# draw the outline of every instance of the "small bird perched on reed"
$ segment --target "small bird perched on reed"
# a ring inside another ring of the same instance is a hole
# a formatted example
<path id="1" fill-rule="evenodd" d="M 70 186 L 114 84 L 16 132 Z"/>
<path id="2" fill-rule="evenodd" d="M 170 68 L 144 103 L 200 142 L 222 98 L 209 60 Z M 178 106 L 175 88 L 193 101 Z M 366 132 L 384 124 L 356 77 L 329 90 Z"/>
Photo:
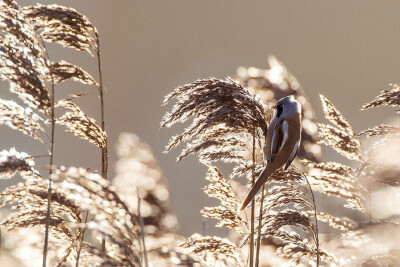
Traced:
<path id="1" fill-rule="evenodd" d="M 263 150 L 264 154 L 264 161 L 266 161 L 266 165 L 256 182 L 242 203 L 240 209 L 241 210 L 245 209 L 255 196 L 271 174 L 280 167 L 284 166 L 285 171 L 290 166 L 298 151 L 301 139 L 301 104 L 292 96 L 285 97 L 276 102 L 275 106 L 272 107 L 275 109 L 275 114 L 270 123 L 266 138 L 266 143 Z"/>

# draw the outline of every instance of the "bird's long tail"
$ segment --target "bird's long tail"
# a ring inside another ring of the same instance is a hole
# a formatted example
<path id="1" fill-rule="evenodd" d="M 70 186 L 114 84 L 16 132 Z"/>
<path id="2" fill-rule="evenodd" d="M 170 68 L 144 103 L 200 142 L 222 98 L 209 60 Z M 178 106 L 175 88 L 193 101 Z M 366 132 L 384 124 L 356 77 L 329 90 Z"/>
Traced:
<path id="1" fill-rule="evenodd" d="M 246 208 L 256 195 L 262 186 L 267 180 L 273 171 L 273 168 L 268 168 L 270 167 L 266 166 L 258 178 L 255 184 L 250 191 L 242 203 L 240 207 L 239 211 L 241 211 Z"/>

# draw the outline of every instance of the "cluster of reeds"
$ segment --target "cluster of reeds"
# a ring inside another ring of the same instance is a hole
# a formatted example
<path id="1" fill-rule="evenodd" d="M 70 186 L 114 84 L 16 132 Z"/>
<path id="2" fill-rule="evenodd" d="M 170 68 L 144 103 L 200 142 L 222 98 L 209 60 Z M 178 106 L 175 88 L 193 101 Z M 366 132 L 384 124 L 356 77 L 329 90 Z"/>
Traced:
<path id="1" fill-rule="evenodd" d="M 34 156 L 15 148 L 0 152 L 0 179 L 10 179 L 18 173 L 24 181 L 8 187 L 0 194 L 0 205 L 3 209 L 1 225 L 5 242 L 2 251 L 10 251 L 11 259 L 19 259 L 18 265 L 34 266 L 51 264 L 57 266 L 73 265 L 78 266 L 148 266 L 148 258 L 158 260 L 175 258 L 183 262 L 192 260 L 174 247 L 173 242 L 180 239 L 172 231 L 176 220 L 168 205 L 168 191 L 156 166 L 150 152 L 145 148 L 139 148 L 137 139 L 128 150 L 125 146 L 120 149 L 121 165 L 141 164 L 153 172 L 143 174 L 142 179 L 150 177 L 154 180 L 153 188 L 149 188 L 149 181 L 132 187 L 129 194 L 120 188 L 114 188 L 107 179 L 108 159 L 108 146 L 104 115 L 104 92 L 101 69 L 99 36 L 96 29 L 85 16 L 73 9 L 57 5 L 39 5 L 22 7 L 12 0 L 1 0 L 0 5 L 0 76 L 10 84 L 10 91 L 18 96 L 20 101 L 0 100 L 0 123 L 20 132 L 43 144 L 44 155 Z M 88 167 L 59 167 L 55 164 L 55 128 L 62 124 L 67 131 L 99 147 L 101 154 L 101 170 L 90 172 Z M 55 85 L 67 80 L 73 80 L 96 88 L 100 101 L 99 105 L 100 123 L 84 112 L 74 101 L 83 95 L 78 92 L 65 99 L 58 99 L 55 93 Z M 80 67 L 65 61 L 52 62 L 46 46 L 47 42 L 60 44 L 64 47 L 86 52 L 96 56 L 99 81 Z M 144 235 L 153 234 L 148 240 L 155 239 L 157 230 L 163 233 L 159 240 L 149 243 L 146 250 Z M 42 166 L 36 166 L 36 157 L 49 157 L 49 163 Z M 20 251 L 37 251 L 36 255 L 28 258 Z M 20 241 L 22 237 L 28 235 L 37 242 Z M 119 174 L 115 180 L 127 183 L 128 179 Z M 132 157 L 130 150 L 134 150 L 140 156 Z M 136 196 L 134 203 L 125 195 Z M 155 229 L 147 230 L 149 225 L 153 225 Z M 130 140 L 122 136 L 123 143 Z M 145 160 L 144 153 L 150 154 Z M 156 207 L 160 212 L 154 214 Z M 4 230 L 11 231 L 4 235 Z"/>
<path id="2" fill-rule="evenodd" d="M 208 78 L 178 87 L 165 98 L 164 104 L 174 103 L 173 109 L 162 118 L 161 127 L 169 127 L 179 123 L 190 122 L 183 132 L 171 138 L 166 152 L 186 142 L 178 161 L 194 153 L 207 168 L 205 193 L 220 203 L 201 209 L 202 216 L 218 220 L 216 226 L 230 229 L 227 237 L 194 234 L 186 239 L 176 233 L 177 219 L 170 204 L 170 193 L 161 169 L 149 146 L 133 134 L 122 133 L 117 146 L 118 159 L 115 179 L 108 179 L 108 144 L 105 129 L 104 88 L 102 79 L 99 34 L 86 17 L 74 9 L 56 5 L 39 5 L 22 7 L 12 0 L 0 0 L 0 76 L 10 84 L 10 92 L 19 97 L 17 101 L 0 99 L 0 123 L 20 132 L 43 145 L 44 155 L 37 156 L 12 148 L 0 151 L 0 179 L 10 179 L 18 175 L 23 179 L 0 192 L 1 224 L 0 262 L 5 265 L 44 266 L 179 266 L 288 266 L 292 265 L 317 266 L 394 266 L 399 264 L 398 244 L 399 224 L 396 206 L 387 217 L 377 216 L 374 198 L 378 190 L 396 190 L 399 186 L 400 163 L 398 159 L 400 126 L 383 124 L 357 133 L 341 113 L 326 97 L 321 95 L 322 107 L 328 124 L 317 123 L 312 105 L 296 78 L 274 57 L 269 58 L 270 69 L 238 68 L 237 78 Z M 282 169 L 274 172 L 245 212 L 238 211 L 242 199 L 265 165 L 262 153 L 269 122 L 273 115 L 269 106 L 280 98 L 292 94 L 302 105 L 302 143 L 295 163 L 286 172 Z M 100 148 L 101 169 L 97 170 L 84 166 L 67 168 L 55 163 L 54 147 L 57 143 L 55 128 L 62 124 L 67 131 Z M 68 79 L 97 88 L 99 98 L 99 122 L 76 104 L 76 99 L 84 96 L 79 92 L 66 98 L 58 98 L 54 88 Z M 46 46 L 47 42 L 95 55 L 98 69 L 97 79 L 80 67 L 65 61 L 52 62 Z M 363 109 L 385 106 L 400 106 L 400 85 L 393 85 L 393 89 L 383 91 L 376 99 L 365 105 Z M 322 143 L 338 152 L 349 163 L 323 162 L 321 156 Z M 227 163 L 234 169 L 228 174 L 223 174 L 217 166 L 218 162 Z M 363 144 L 362 135 L 378 139 L 370 147 Z M 48 164 L 38 165 L 37 157 L 49 157 Z M 324 202 L 335 203 L 337 207 L 333 208 Z"/>
<path id="3" fill-rule="evenodd" d="M 272 57 L 269 61 L 271 69 L 239 68 L 237 81 L 230 78 L 222 80 L 211 78 L 182 86 L 166 97 L 165 103 L 176 100 L 171 112 L 166 114 L 162 122 L 163 127 L 192 119 L 192 123 L 183 133 L 172 138 L 166 152 L 182 142 L 188 143 L 178 160 L 190 154 L 198 153 L 201 162 L 210 167 L 206 177 L 210 184 L 203 190 L 211 197 L 219 199 L 221 204 L 215 207 L 206 207 L 201 212 L 204 217 L 218 219 L 217 227 L 227 227 L 237 234 L 230 234 L 232 240 L 196 234 L 189 238 L 183 246 L 191 249 L 192 253 L 200 257 L 203 264 L 210 266 L 245 266 L 322 265 L 335 266 L 348 265 L 383 266 L 380 264 L 398 264 L 398 256 L 395 252 L 396 240 L 389 243 L 385 238 L 379 237 L 379 233 L 397 230 L 397 221 L 395 216 L 387 220 L 375 220 L 371 206 L 372 183 L 378 182 L 387 186 L 398 186 L 398 168 L 393 160 L 390 165 L 377 156 L 378 151 L 387 157 L 388 148 L 399 136 L 399 126 L 381 125 L 357 134 L 347 120 L 327 98 L 321 95 L 323 111 L 330 124 L 316 123 L 313 109 L 306 95 L 297 81 L 278 60 Z M 234 180 L 225 178 L 211 162 L 218 161 L 233 163 L 235 167 L 231 177 L 245 176 L 251 186 L 265 164 L 261 159 L 264 137 L 271 114 L 267 106 L 287 95 L 294 95 L 302 105 L 302 145 L 298 156 L 297 167 L 276 171 L 269 179 L 246 213 L 239 213 L 237 209 L 245 186 Z M 363 109 L 386 105 L 398 106 L 399 87 L 395 84 L 392 90 L 383 91 L 374 101 L 365 105 Z M 357 162 L 349 165 L 337 162 L 321 162 L 321 144 L 329 146 L 350 161 Z M 383 137 L 370 149 L 363 151 L 360 138 L 363 135 Z M 341 208 L 324 207 L 319 202 L 329 200 L 338 202 Z M 280 260 L 270 254 L 280 255 Z M 345 209 L 354 210 L 350 214 Z"/>

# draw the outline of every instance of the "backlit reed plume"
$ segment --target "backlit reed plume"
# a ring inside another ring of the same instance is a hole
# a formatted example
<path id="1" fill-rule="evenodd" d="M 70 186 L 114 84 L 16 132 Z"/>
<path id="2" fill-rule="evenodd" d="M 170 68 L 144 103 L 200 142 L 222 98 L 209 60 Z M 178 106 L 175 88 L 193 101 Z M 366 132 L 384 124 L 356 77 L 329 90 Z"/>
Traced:
<path id="1" fill-rule="evenodd" d="M 332 104 L 331 102 L 322 95 L 320 95 L 324 110 L 325 116 L 333 125 L 325 124 L 319 124 L 319 131 L 322 143 L 331 147 L 337 151 L 340 154 L 346 157 L 351 160 L 361 161 L 361 152 L 360 143 L 354 131 L 348 122 L 341 114 Z"/>
<path id="2" fill-rule="evenodd" d="M 222 80 L 211 78 L 197 81 L 178 87 L 171 93 L 165 97 L 164 104 L 177 100 L 171 111 L 165 115 L 161 123 L 161 127 L 169 127 L 179 122 L 184 123 L 191 119 L 193 119 L 191 124 L 186 128 L 184 132 L 171 138 L 169 143 L 166 148 L 167 152 L 178 145 L 182 142 L 188 142 L 187 146 L 178 158 L 180 160 L 190 154 L 198 153 L 201 160 L 212 161 L 221 160 L 227 162 L 237 162 L 244 158 L 239 154 L 246 149 L 245 145 L 254 130 L 257 139 L 260 139 L 266 131 L 266 123 L 264 117 L 264 107 L 262 103 L 252 97 L 246 89 L 242 87 L 239 83 L 229 78 Z"/>
<path id="3" fill-rule="evenodd" d="M 28 108 L 24 108 L 13 101 L 9 100 L 4 100 L 0 99 L 0 124 L 6 125 L 15 130 L 21 131 L 23 133 L 33 138 L 41 141 L 42 137 L 39 135 L 44 132 L 42 124 L 43 119 L 41 117 L 34 113 L 32 109 Z"/>
<path id="4" fill-rule="evenodd" d="M 138 225 L 137 217 L 130 212 L 128 207 L 124 201 L 122 201 L 115 190 L 106 179 L 97 174 L 87 172 L 85 169 L 79 168 L 61 168 L 56 170 L 53 176 L 54 181 L 65 191 L 69 198 L 79 203 L 79 208 L 95 215 L 92 221 L 87 223 L 88 229 L 97 231 L 102 235 L 106 236 L 108 241 L 106 245 L 107 256 L 103 257 L 103 264 L 110 266 L 136 266 L 140 264 L 139 251 L 140 244 L 138 237 L 139 226 Z M 92 250 L 92 253 L 98 254 L 99 258 L 103 254 L 96 250 Z M 88 249 L 83 246 L 82 249 Z"/>
<path id="5" fill-rule="evenodd" d="M 31 228 L 38 226 L 45 227 L 47 223 L 47 212 L 48 184 L 40 176 L 38 172 L 34 170 L 34 166 L 33 161 L 29 163 L 29 167 L 22 168 L 18 170 L 26 181 L 7 187 L 0 195 L 1 208 L 8 205 L 11 206 L 11 211 L 7 218 L 4 219 L 1 224 L 9 230 Z M 73 227 L 71 227 L 71 223 L 80 224 L 81 220 L 80 210 L 78 206 L 62 189 L 55 187 L 52 191 L 52 206 L 49 227 L 52 237 L 62 244 L 63 250 L 59 251 L 56 250 L 52 252 L 60 256 L 55 259 L 54 264 L 60 266 L 77 256 L 78 242 L 82 233 L 79 229 L 77 230 Z"/>
<path id="6" fill-rule="evenodd" d="M 57 103 L 57 106 L 65 107 L 68 111 L 64 113 L 61 117 L 56 119 L 56 123 L 67 126 L 67 131 L 72 133 L 77 136 L 92 143 L 101 148 L 106 149 L 107 142 L 107 138 L 106 134 L 97 124 L 93 117 L 85 114 L 77 105 L 72 102 L 68 100 L 62 100 Z"/>
<path id="7" fill-rule="evenodd" d="M 74 9 L 58 5 L 44 5 L 38 4 L 34 6 L 24 7 L 23 11 L 26 17 L 32 20 L 32 23 L 45 41 L 58 43 L 65 47 L 73 48 L 80 51 L 86 51 L 91 53 L 91 49 L 97 50 L 97 30 L 90 22 L 87 17 L 83 15 Z"/>
<path id="8" fill-rule="evenodd" d="M 307 160 L 303 160 L 302 163 L 309 168 L 307 174 L 311 184 L 315 189 L 328 196 L 334 197 L 345 202 L 344 207 L 349 208 L 364 213 L 366 212 L 365 205 L 365 193 L 368 193 L 361 184 L 359 180 L 357 169 L 338 162 L 325 162 L 317 163 Z M 321 143 L 326 144 L 348 159 L 360 161 L 362 157 L 360 141 L 354 131 L 350 124 L 332 103 L 324 96 L 320 95 L 325 118 L 330 121 L 333 125 L 323 124 L 319 124 Z M 331 227 L 346 231 L 356 226 L 355 222 L 347 218 L 336 217 L 326 212 L 322 212 L 318 214 L 318 219 L 329 224 Z"/>
<path id="9" fill-rule="evenodd" d="M 220 238 L 215 236 L 202 236 L 198 234 L 195 234 L 186 240 L 182 247 L 188 248 L 192 253 L 197 254 L 200 259 L 201 264 L 205 266 L 217 266 L 221 267 L 226 266 L 244 266 L 244 261 L 238 248 L 238 247 L 228 240 L 224 238 Z"/>
<path id="10" fill-rule="evenodd" d="M 37 171 L 35 169 L 35 165 L 33 157 L 24 152 L 18 152 L 15 148 L 11 148 L 9 151 L 5 150 L 0 152 L 0 179 L 9 179 L 15 176 L 15 174 L 20 173 L 24 177 L 28 177 L 31 175 L 37 174 Z"/>
<path id="11" fill-rule="evenodd" d="M 44 80 L 49 77 L 48 61 L 46 57 L 46 53 L 40 38 L 35 31 L 33 26 L 27 22 L 18 4 L 11 0 L 4 0 L 0 2 L 1 11 L 0 22 L 0 29 L 4 34 L 0 36 L 1 45 L 0 50 L 0 67 L 1 77 L 10 83 L 10 91 L 15 93 L 29 106 L 50 115 L 51 102 L 50 91 Z"/>

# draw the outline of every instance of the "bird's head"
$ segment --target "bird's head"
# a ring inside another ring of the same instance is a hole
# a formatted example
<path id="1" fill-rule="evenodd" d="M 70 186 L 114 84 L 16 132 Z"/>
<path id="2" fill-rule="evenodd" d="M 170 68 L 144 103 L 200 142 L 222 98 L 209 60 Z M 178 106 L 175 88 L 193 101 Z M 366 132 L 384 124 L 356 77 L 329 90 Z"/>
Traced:
<path id="1" fill-rule="evenodd" d="M 301 113 L 301 106 L 299 102 L 295 99 L 293 95 L 292 95 L 279 99 L 276 103 L 272 108 L 276 109 L 276 111 L 275 116 L 279 118 L 283 115 L 288 115 L 294 113 Z"/>

